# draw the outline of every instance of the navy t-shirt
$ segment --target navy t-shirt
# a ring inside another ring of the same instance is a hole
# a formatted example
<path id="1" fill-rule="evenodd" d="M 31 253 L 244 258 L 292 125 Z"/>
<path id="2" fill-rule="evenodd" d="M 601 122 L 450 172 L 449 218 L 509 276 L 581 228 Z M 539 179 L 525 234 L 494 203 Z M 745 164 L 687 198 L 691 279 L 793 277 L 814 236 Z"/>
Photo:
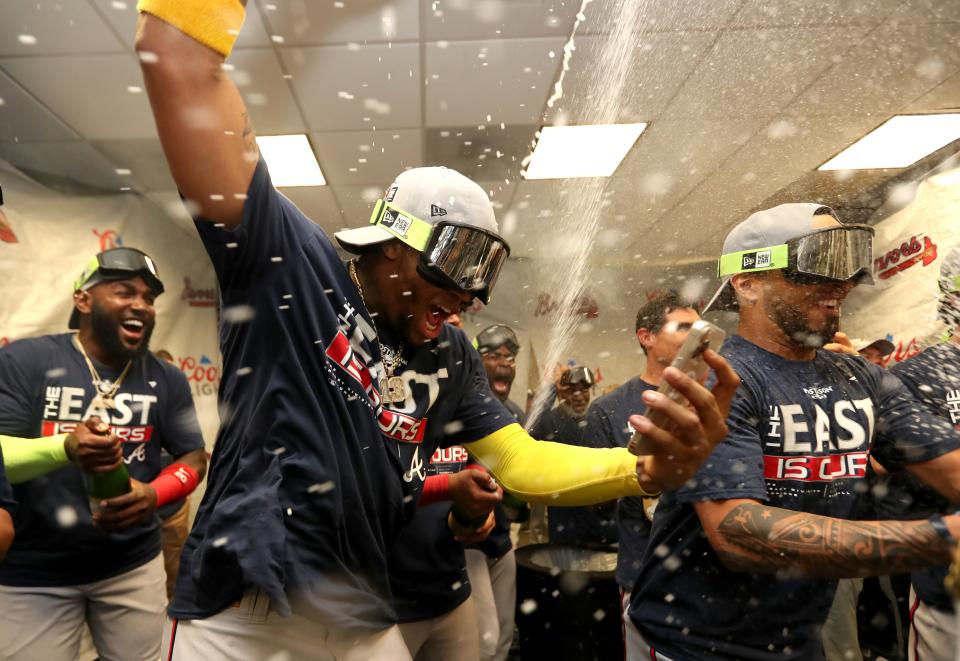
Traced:
<path id="1" fill-rule="evenodd" d="M 796 511 L 849 519 L 855 514 L 871 451 L 882 457 L 888 467 L 930 460 L 960 445 L 951 426 L 921 409 L 898 380 L 884 370 L 861 359 L 819 350 L 812 361 L 790 361 L 764 350 L 739 336 L 728 338 L 721 351 L 743 380 L 728 416 L 729 434 L 690 482 L 679 491 L 662 495 L 654 520 L 648 550 L 631 599 L 630 616 L 649 644 L 668 657 L 683 659 L 821 659 L 820 629 L 832 602 L 837 581 L 731 571 L 724 567 L 707 539 L 694 508 L 695 502 L 745 498 Z"/>
<path id="2" fill-rule="evenodd" d="M 17 506 L 13 496 L 13 490 L 6 476 L 3 460 L 2 449 L 0 447 L 0 507 L 8 512 L 12 517 L 16 512 Z"/>
<path id="3" fill-rule="evenodd" d="M 956 429 L 960 430 L 960 346 L 951 342 L 946 342 L 926 349 L 919 354 L 892 367 L 890 371 L 896 375 L 919 402 L 933 414 L 947 420 Z M 935 513 L 948 513 L 954 509 L 948 500 L 910 474 L 899 472 L 891 474 L 888 484 L 888 499 L 908 500 L 910 504 L 905 513 L 912 519 L 928 517 Z M 942 566 L 911 572 L 911 581 L 922 602 L 953 613 L 953 601 L 943 583 L 949 568 Z"/>
<path id="4" fill-rule="evenodd" d="M 19 340 L 0 350 L 0 433 L 28 438 L 71 432 L 81 421 L 95 415 L 109 422 L 121 440 L 129 476 L 142 482 L 152 481 L 161 469 L 161 447 L 177 457 L 204 447 L 188 382 L 179 370 L 148 353 L 133 362 L 115 398 L 117 408 L 109 411 L 92 407 L 95 391 L 86 362 L 74 342 L 73 332 Z M 16 586 L 50 586 L 73 585 L 106 579 L 142 565 L 160 553 L 160 537 L 157 517 L 124 531 L 107 534 L 93 527 L 83 473 L 73 464 L 12 487 L 19 506 L 15 519 L 16 539 L 0 568 L 0 584 Z M 102 379 L 114 381 L 122 372 L 92 361 Z"/>
<path id="5" fill-rule="evenodd" d="M 221 424 L 212 458 L 206 491 L 184 549 L 171 616 L 190 619 L 209 616 L 232 604 L 249 587 L 262 588 L 279 614 L 295 612 L 304 617 L 342 627 L 383 628 L 394 620 L 387 575 L 387 548 L 415 506 L 430 456 L 455 426 L 458 442 L 474 442 L 513 421 L 491 394 L 480 358 L 462 332 L 445 324 L 437 341 L 404 353 L 405 364 L 395 374 L 406 381 L 408 400 L 388 407 L 382 404 L 376 383 L 383 370 L 379 341 L 396 348 L 400 342 L 376 327 L 328 237 L 271 185 L 265 164 L 260 161 L 249 186 L 241 224 L 232 231 L 200 219 L 195 224 L 217 274 L 222 308 L 220 334 L 224 370 L 219 392 Z"/>
<path id="6" fill-rule="evenodd" d="M 452 505 L 448 500 L 418 508 L 414 516 L 397 537 L 389 554 L 390 579 L 398 621 L 402 623 L 422 620 L 442 615 L 451 611 L 468 598 L 471 593 L 462 543 L 455 541 L 446 519 Z M 470 464 L 467 450 L 461 446 L 456 445 L 446 448 L 437 448 L 426 468 L 427 476 L 458 473 Z"/>
<path id="7" fill-rule="evenodd" d="M 605 503 L 593 506 L 579 507 L 548 507 L 549 538 L 551 543 L 574 545 L 609 545 L 617 542 L 616 503 Z M 571 415 L 559 405 L 542 414 L 530 431 L 531 436 L 539 440 L 551 441 L 579 446 L 588 446 L 588 440 L 585 435 L 587 424 L 586 419 L 578 419 Z"/>
<path id="8" fill-rule="evenodd" d="M 643 391 L 657 389 L 638 377 L 634 377 L 613 391 L 597 399 L 588 410 L 588 424 L 587 437 L 590 442 L 598 447 L 627 447 L 634 429 L 628 425 L 628 419 L 632 415 L 645 413 L 646 406 L 642 399 Z M 642 558 L 648 542 L 651 525 L 648 513 L 655 505 L 655 500 L 636 496 L 621 498 L 617 509 L 619 543 L 616 574 L 617 583 L 626 592 L 631 592 L 639 574 Z"/>

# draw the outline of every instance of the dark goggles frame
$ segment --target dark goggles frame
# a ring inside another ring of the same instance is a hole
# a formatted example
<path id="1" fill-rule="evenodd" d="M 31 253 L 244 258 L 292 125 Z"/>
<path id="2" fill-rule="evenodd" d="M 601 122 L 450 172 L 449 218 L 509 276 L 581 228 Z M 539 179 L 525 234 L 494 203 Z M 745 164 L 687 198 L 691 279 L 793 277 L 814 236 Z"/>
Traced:
<path id="1" fill-rule="evenodd" d="M 96 268 L 89 271 L 75 289 L 81 289 L 99 274 L 101 281 L 131 278 L 141 276 L 157 296 L 164 292 L 164 287 L 159 277 L 158 271 L 154 262 L 146 253 L 134 248 L 121 247 L 105 251 L 96 255 Z"/>
<path id="2" fill-rule="evenodd" d="M 430 283 L 443 288 L 452 288 L 467 292 L 474 295 L 486 304 L 490 302 L 490 296 L 504 264 L 510 253 L 510 247 L 501 237 L 490 231 L 465 224 L 443 221 L 433 225 L 426 247 L 420 254 L 417 270 L 420 275 Z M 484 235 L 488 242 L 486 257 L 490 256 L 496 246 L 502 247 L 502 257 L 496 257 L 499 261 L 492 269 L 492 277 L 481 278 L 482 286 L 465 286 L 444 270 L 442 266 L 433 261 L 434 253 L 447 227 L 454 228 L 459 232 Z"/>

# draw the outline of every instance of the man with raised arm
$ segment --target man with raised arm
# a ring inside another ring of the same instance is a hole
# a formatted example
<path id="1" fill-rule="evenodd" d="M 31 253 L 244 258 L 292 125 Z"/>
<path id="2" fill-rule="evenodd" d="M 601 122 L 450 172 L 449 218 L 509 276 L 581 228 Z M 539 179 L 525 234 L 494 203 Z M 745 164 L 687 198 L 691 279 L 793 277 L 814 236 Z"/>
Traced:
<path id="1" fill-rule="evenodd" d="M 719 273 L 727 278 L 707 309 L 740 309 L 739 330 L 721 349 L 743 380 L 728 417 L 729 434 L 687 486 L 661 497 L 629 609 L 628 656 L 631 660 L 822 659 L 820 630 L 833 599 L 837 578 L 889 574 L 947 562 L 954 536 L 960 534 L 960 517 L 947 516 L 918 521 L 852 521 L 860 495 L 866 488 L 867 466 L 872 453 L 888 467 L 903 466 L 956 503 L 960 501 L 960 437 L 947 422 L 923 410 L 894 376 L 861 358 L 820 350 L 837 332 L 842 302 L 857 283 L 871 280 L 873 228 L 863 225 L 842 225 L 827 206 L 796 203 L 757 212 L 732 230 L 724 243 Z"/>
<path id="2" fill-rule="evenodd" d="M 409 659 L 390 605 L 386 549 L 419 497 L 427 463 L 437 447 L 459 442 L 507 488 L 525 500 L 581 504 L 682 485 L 725 433 L 724 411 L 736 387 L 736 376 L 716 354 L 708 357 L 720 377 L 716 396 L 678 373 L 667 375 L 694 405 L 696 413 L 666 401 L 655 404 L 679 424 L 672 434 L 637 419 L 656 439 L 658 452 L 639 461 L 621 449 L 604 451 L 534 442 L 491 394 L 482 364 L 463 332 L 443 322 L 478 298 L 487 302 L 509 248 L 499 236 L 490 200 L 479 186 L 446 167 L 417 168 L 401 174 L 378 201 L 369 226 L 337 233 L 339 244 L 359 257 L 343 265 L 327 235 L 273 188 L 238 91 L 222 68 L 242 23 L 245 9 L 239 1 L 141 0 L 137 46 L 162 145 L 180 192 L 197 205 L 197 228 L 217 272 L 223 310 L 221 330 L 223 369 L 220 397 L 224 413 L 211 464 L 208 487 L 184 550 L 172 614 L 171 655 L 174 659 L 221 658 L 267 658 L 281 650 L 296 658 Z"/>

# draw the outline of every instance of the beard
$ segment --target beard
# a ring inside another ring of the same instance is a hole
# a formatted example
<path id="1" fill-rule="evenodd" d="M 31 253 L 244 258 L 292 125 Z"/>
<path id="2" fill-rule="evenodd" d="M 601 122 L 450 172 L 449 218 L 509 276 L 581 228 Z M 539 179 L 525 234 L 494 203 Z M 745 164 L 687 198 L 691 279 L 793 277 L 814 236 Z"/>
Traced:
<path id="1" fill-rule="evenodd" d="M 91 329 L 95 339 L 109 355 L 114 356 L 123 361 L 132 361 L 145 355 L 149 348 L 149 344 L 154 326 L 152 322 L 144 320 L 143 336 L 139 345 L 134 349 L 128 348 L 122 341 L 120 337 L 120 323 L 107 312 L 94 300 L 91 307 Z"/>
<path id="2" fill-rule="evenodd" d="M 781 300 L 775 300 L 768 312 L 768 316 L 784 334 L 786 338 L 796 346 L 806 348 L 820 348 L 831 341 L 835 333 L 839 331 L 840 317 L 827 317 L 823 328 L 819 329 L 811 328 L 804 308 Z"/>

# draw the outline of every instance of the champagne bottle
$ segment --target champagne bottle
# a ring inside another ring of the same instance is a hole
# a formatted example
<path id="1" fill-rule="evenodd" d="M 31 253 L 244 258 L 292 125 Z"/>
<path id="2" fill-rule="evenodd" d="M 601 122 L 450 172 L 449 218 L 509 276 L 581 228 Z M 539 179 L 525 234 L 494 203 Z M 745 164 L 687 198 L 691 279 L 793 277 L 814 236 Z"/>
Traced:
<path id="1" fill-rule="evenodd" d="M 130 478 L 125 463 L 121 462 L 117 468 L 105 473 L 87 474 L 87 489 L 91 512 L 96 513 L 99 509 L 99 503 L 104 500 L 119 496 L 130 492 L 132 488 L 130 482 Z M 109 433 L 109 426 L 102 424 L 97 433 Z"/>

